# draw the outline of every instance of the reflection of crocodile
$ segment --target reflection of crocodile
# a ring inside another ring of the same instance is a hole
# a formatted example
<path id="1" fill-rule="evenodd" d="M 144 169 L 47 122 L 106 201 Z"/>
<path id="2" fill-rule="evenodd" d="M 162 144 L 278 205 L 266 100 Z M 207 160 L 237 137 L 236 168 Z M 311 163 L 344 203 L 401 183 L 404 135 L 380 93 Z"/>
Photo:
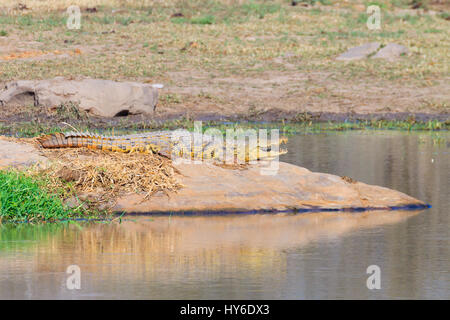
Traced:
<path id="1" fill-rule="evenodd" d="M 132 152 L 155 153 L 171 158 L 178 157 L 184 158 L 188 157 L 194 160 L 213 159 L 225 161 L 224 154 L 235 154 L 231 161 L 237 161 L 244 162 L 267 159 L 272 159 L 287 152 L 286 150 L 279 150 L 279 144 L 287 142 L 286 138 L 277 139 L 275 142 L 269 140 L 270 144 L 255 139 L 252 143 L 245 144 L 245 139 L 237 139 L 238 143 L 230 148 L 231 153 L 223 141 L 223 136 L 219 135 L 208 135 L 183 131 L 179 132 L 175 131 L 156 131 L 144 133 L 120 136 L 105 136 L 96 134 L 71 132 L 65 133 L 55 133 L 39 137 L 37 140 L 43 148 L 74 148 L 85 147 L 99 150 L 123 152 L 128 153 Z"/>

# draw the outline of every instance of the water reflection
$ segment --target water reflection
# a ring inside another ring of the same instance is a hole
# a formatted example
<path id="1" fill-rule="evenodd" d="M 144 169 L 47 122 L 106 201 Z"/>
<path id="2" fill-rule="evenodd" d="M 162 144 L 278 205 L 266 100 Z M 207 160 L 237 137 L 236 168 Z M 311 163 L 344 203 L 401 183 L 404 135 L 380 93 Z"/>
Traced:
<path id="1" fill-rule="evenodd" d="M 178 287 L 182 290 L 186 290 L 197 281 L 207 282 L 236 281 L 236 273 L 239 269 L 239 277 L 251 282 L 257 294 L 264 294 L 259 282 L 261 278 L 272 277 L 274 271 L 280 284 L 286 282 L 287 270 L 286 250 L 296 250 L 322 238 L 334 238 L 355 230 L 367 229 L 404 220 L 420 212 L 404 212 L 381 211 L 374 213 L 317 213 L 294 215 L 257 215 L 194 217 L 153 217 L 143 216 L 125 220 L 121 223 L 105 224 L 91 223 L 81 227 L 56 225 L 3 227 L 0 244 L 3 253 L 0 258 L 1 290 L 0 298 L 110 297 L 135 298 L 182 298 L 172 287 Z M 83 272 L 83 289 L 78 292 L 71 292 L 64 287 L 65 271 L 70 264 L 78 264 Z M 32 279 L 20 276 L 28 273 Z M 171 295 L 164 295 L 168 289 Z M 207 298 L 199 294 L 198 298 Z M 135 291 L 138 286 L 142 291 Z"/>

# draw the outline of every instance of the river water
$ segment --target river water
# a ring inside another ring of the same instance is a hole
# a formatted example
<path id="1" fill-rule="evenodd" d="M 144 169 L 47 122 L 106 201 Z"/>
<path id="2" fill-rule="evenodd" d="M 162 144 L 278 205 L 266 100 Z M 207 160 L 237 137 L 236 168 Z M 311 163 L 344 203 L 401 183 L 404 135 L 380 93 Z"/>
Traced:
<path id="1" fill-rule="evenodd" d="M 192 216 L 153 217 L 149 216 L 127 218 L 120 223 L 21 225 L 4 225 L 0 227 L 0 298 L 63 299 L 296 299 L 339 298 L 373 299 L 392 298 L 450 298 L 449 208 L 450 204 L 450 133 L 413 133 L 390 131 L 351 132 L 316 134 L 299 134 L 289 138 L 288 152 L 281 160 L 303 166 L 311 170 L 335 174 L 399 190 L 431 204 L 432 209 L 411 212 L 315 213 L 292 215 Z M 367 284 L 367 268 L 372 265 L 379 266 L 381 289 L 368 290 Z M 70 265 L 79 266 L 81 289 L 69 289 L 66 282 L 70 275 L 65 272 Z"/>

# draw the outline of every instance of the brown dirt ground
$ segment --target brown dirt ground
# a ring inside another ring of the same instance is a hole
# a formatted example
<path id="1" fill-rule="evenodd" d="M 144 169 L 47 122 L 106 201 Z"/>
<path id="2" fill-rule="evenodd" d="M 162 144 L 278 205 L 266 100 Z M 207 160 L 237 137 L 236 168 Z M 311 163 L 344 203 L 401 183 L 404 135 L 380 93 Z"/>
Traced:
<path id="1" fill-rule="evenodd" d="M 152 119 L 162 120 L 178 118 L 222 120 L 269 120 L 273 121 L 285 119 L 301 120 L 304 114 L 308 113 L 320 120 L 340 120 L 352 117 L 377 117 L 381 114 L 392 119 L 401 119 L 413 115 L 427 119 L 449 119 L 450 109 L 450 84 L 449 77 L 425 80 L 418 83 L 389 80 L 369 76 L 345 77 L 342 73 L 321 71 L 314 72 L 298 71 L 299 67 L 307 65 L 308 61 L 296 56 L 274 58 L 270 61 L 261 61 L 262 66 L 272 65 L 269 71 L 259 72 L 247 70 L 241 74 L 227 74 L 212 70 L 201 70 L 190 66 L 183 70 L 169 71 L 150 81 L 164 83 L 165 87 L 160 91 L 160 100 L 155 115 L 130 117 L 130 121 Z M 38 54 L 25 55 L 32 48 L 36 48 L 35 52 L 39 52 L 40 44 L 33 40 L 33 34 L 21 39 L 12 33 L 8 38 L 0 39 L 0 87 L 7 82 L 1 79 L 2 64 L 9 61 L 1 61 L 1 57 L 11 57 L 11 52 L 17 54 L 21 60 L 70 59 L 74 51 L 45 52 Z M 34 119 L 38 116 L 44 121 L 52 116 L 45 110 L 29 110 L 25 112 L 0 108 L 0 124 L 12 121 L 25 121 Z M 141 50 L 136 48 L 127 48 L 109 42 L 106 47 L 99 45 L 73 46 L 71 50 L 78 50 L 77 55 L 89 56 L 108 51 L 117 55 L 128 50 Z M 136 81 L 148 81 L 149 79 L 137 78 Z M 437 0 L 436 5 L 442 5 Z"/>
<path id="2" fill-rule="evenodd" d="M 448 115 L 450 110 L 448 105 L 450 88 L 449 81 L 437 81 L 432 87 L 420 87 L 398 83 L 387 87 L 383 82 L 370 79 L 337 79 L 333 73 L 316 72 L 304 73 L 292 71 L 274 71 L 261 74 L 256 77 L 244 77 L 236 76 L 224 78 L 213 77 L 209 74 L 203 74 L 188 72 L 178 72 L 169 74 L 174 84 L 163 89 L 161 93 L 179 96 L 182 103 L 166 103 L 162 101 L 158 109 L 159 116 L 169 118 L 174 115 L 185 114 L 192 118 L 213 116 L 219 114 L 228 119 L 237 118 L 250 119 L 267 118 L 291 118 L 305 113 L 332 114 L 356 114 L 407 113 L 415 114 L 422 113 Z"/>

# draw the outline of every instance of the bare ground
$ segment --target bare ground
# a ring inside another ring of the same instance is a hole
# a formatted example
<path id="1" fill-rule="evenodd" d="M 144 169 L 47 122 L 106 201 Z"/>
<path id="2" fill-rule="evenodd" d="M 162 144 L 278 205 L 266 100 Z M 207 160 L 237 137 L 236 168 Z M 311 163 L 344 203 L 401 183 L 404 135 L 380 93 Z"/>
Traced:
<path id="1" fill-rule="evenodd" d="M 274 121 L 287 119 L 300 121 L 305 113 L 313 115 L 314 120 L 334 120 L 341 121 L 353 117 L 366 119 L 384 117 L 390 119 L 405 119 L 411 116 L 426 120 L 431 119 L 448 120 L 450 112 L 450 78 L 423 80 L 419 82 L 387 80 L 368 76 L 344 76 L 342 72 L 324 71 L 301 71 L 309 63 L 298 57 L 278 57 L 268 62 L 264 61 L 264 65 L 271 64 L 271 70 L 261 71 L 246 70 L 242 74 L 224 73 L 212 70 L 201 70 L 190 67 L 183 70 L 170 71 L 154 79 L 138 78 L 134 80 L 148 82 L 162 82 L 166 86 L 160 92 L 160 101 L 155 115 L 134 117 L 131 122 L 148 118 L 160 120 L 179 118 L 219 120 L 259 120 Z M 94 55 L 101 51 L 103 47 L 83 46 L 58 52 L 39 50 L 31 51 L 26 49 L 35 46 L 34 42 L 11 38 L 8 44 L 0 47 L 0 57 L 9 57 L 14 41 L 17 55 L 24 55 L 19 60 L 26 62 L 61 59 L 69 59 L 74 55 Z M 2 109 L 0 113 L 0 123 L 15 120 L 27 121 L 33 118 L 33 114 L 21 113 L 16 110 Z M 120 48 L 113 45 L 113 50 L 117 55 Z M 67 78 L 83 78 L 79 74 Z M 0 81 L 0 85 L 4 85 L 7 81 Z M 45 115 L 47 110 L 38 111 Z M 9 61 L 0 61 L 3 65 Z"/>
<path id="2" fill-rule="evenodd" d="M 321 114 L 358 114 L 362 115 L 386 113 L 399 113 L 439 115 L 449 116 L 450 81 L 446 80 L 434 81 L 432 86 L 418 87 L 413 85 L 393 82 L 386 86 L 386 82 L 369 79 L 337 79 L 336 74 L 323 72 L 274 71 L 259 74 L 255 77 L 247 76 L 235 76 L 223 78 L 213 75 L 188 72 L 175 72 L 170 74 L 171 84 L 161 91 L 162 98 L 175 96 L 177 101 L 161 101 L 158 111 L 158 115 L 163 118 L 183 114 L 195 119 L 200 116 L 205 118 L 221 115 L 226 119 L 235 118 L 249 119 L 270 118 L 277 120 L 295 117 L 304 113 Z"/>
<path id="3" fill-rule="evenodd" d="M 58 12 L 51 4 L 50 17 L 37 9 L 41 4 L 30 0 L 25 11 L 3 16 L 4 20 L 0 26 L 6 32 L 6 36 L 0 36 L 0 86 L 10 80 L 43 78 L 57 76 L 72 78 L 93 77 L 159 83 L 164 83 L 155 115 L 129 117 L 128 122 L 181 118 L 221 120 L 344 120 L 350 118 L 370 118 L 405 119 L 412 116 L 425 120 L 433 119 L 448 120 L 450 112 L 450 85 L 448 69 L 448 21 L 436 16 L 449 8 L 438 1 L 434 12 L 395 8 L 388 4 L 384 12 L 386 20 L 381 33 L 368 32 L 364 21 L 358 18 L 366 9 L 361 1 L 354 2 L 359 6 L 342 9 L 347 3 L 338 1 L 333 6 L 317 5 L 313 8 L 291 7 L 288 3 L 273 1 L 280 4 L 279 10 L 257 18 L 257 14 L 239 13 L 247 21 L 226 23 L 218 21 L 210 25 L 177 24 L 170 17 L 175 12 L 183 12 L 187 18 L 209 13 L 209 9 L 194 1 L 196 5 L 171 1 L 167 7 L 155 5 L 151 14 L 144 10 L 113 11 L 108 7 L 100 8 L 94 13 L 83 13 L 83 32 L 68 31 L 60 20 L 65 11 Z M 370 41 L 393 42 L 404 44 L 410 48 L 411 54 L 392 62 L 376 61 L 337 62 L 333 59 L 347 48 Z M 29 106 L 21 109 L 0 109 L 0 124 L 18 121 L 58 122 L 48 110 L 36 110 Z M 118 124 L 124 119 L 90 119 L 93 123 Z M 223 12 L 232 8 L 216 5 Z M 33 14 L 30 20 L 26 19 L 29 11 Z M 258 3 L 260 9 L 266 7 Z"/>

